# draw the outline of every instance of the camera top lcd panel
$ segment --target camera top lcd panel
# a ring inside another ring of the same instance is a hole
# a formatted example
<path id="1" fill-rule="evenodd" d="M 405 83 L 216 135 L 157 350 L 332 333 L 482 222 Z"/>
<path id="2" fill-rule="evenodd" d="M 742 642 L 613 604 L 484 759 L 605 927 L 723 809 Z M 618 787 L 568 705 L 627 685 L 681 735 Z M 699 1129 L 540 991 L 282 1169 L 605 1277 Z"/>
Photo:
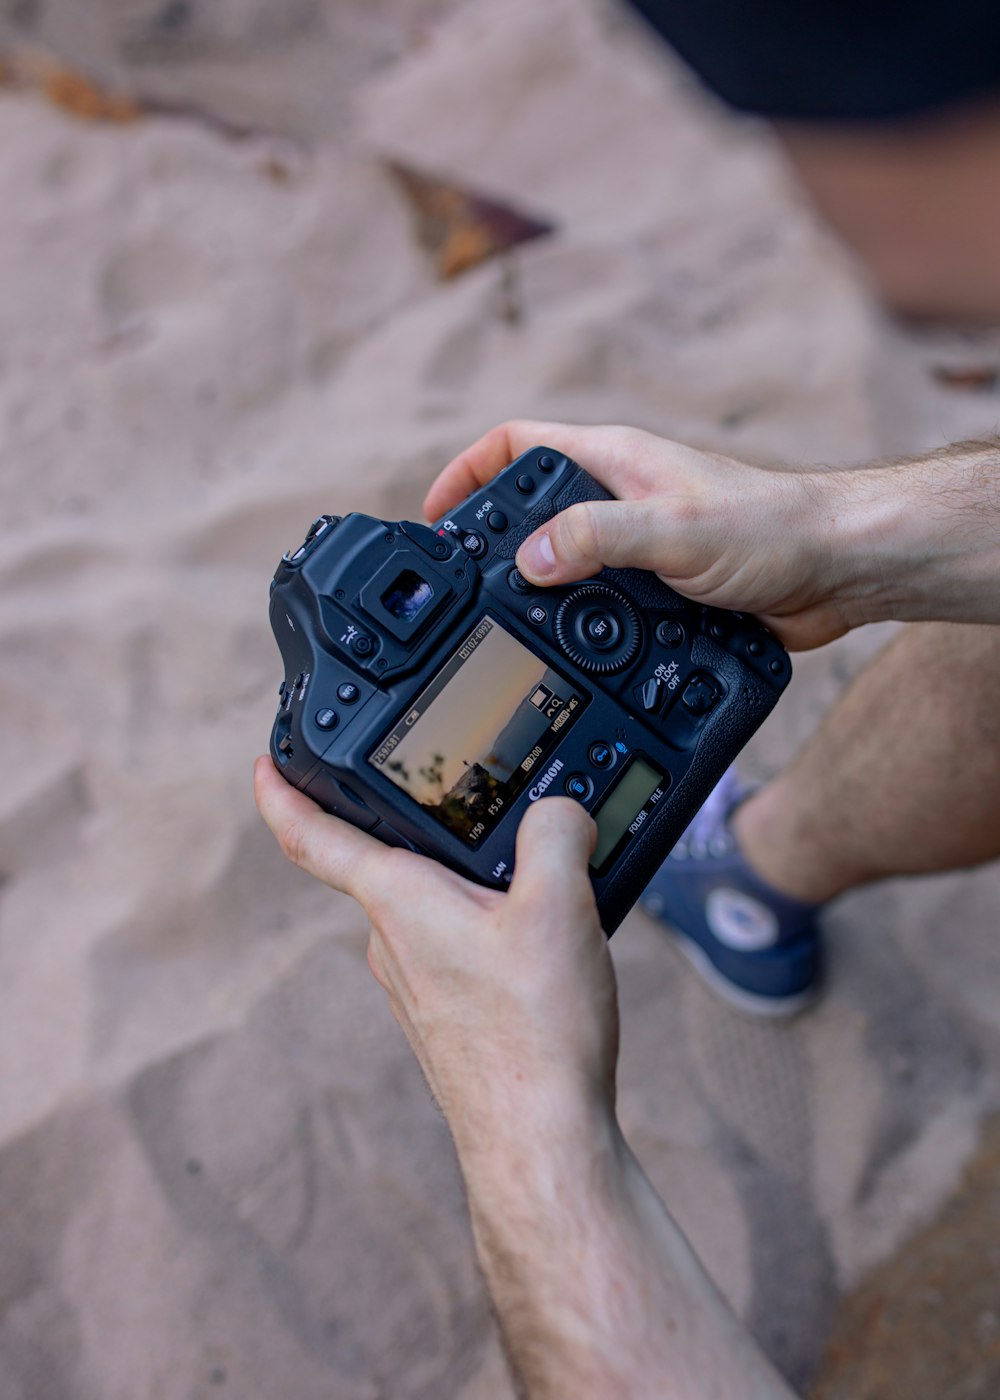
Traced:
<path id="1" fill-rule="evenodd" d="M 609 569 L 582 583 L 541 589 L 528 585 L 513 563 L 518 546 L 537 526 L 575 502 L 609 497 L 602 487 L 565 456 L 541 446 L 530 451 L 434 526 L 384 522 L 359 514 L 319 517 L 298 549 L 285 555 L 272 582 L 270 617 L 285 669 L 271 741 L 272 759 L 286 778 L 326 809 L 383 839 L 435 857 L 475 881 L 503 889 L 513 873 L 516 826 L 531 803 L 551 794 L 568 795 L 585 805 L 597 822 L 598 838 L 590 869 L 604 928 L 613 932 L 721 775 L 772 708 L 791 675 L 790 659 L 775 638 L 748 615 L 706 608 L 683 599 L 649 572 Z"/>

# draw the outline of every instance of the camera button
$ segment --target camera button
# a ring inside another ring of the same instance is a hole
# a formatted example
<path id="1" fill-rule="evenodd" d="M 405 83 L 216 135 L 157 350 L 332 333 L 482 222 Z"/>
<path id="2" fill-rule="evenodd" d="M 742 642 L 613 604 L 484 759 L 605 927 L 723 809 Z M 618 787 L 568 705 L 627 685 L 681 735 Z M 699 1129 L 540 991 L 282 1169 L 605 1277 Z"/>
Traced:
<path id="1" fill-rule="evenodd" d="M 765 650 L 765 643 L 759 638 L 752 638 L 747 645 L 747 649 L 750 655 L 759 656 L 763 654 Z"/>
<path id="2" fill-rule="evenodd" d="M 642 633 L 638 615 L 626 596 L 604 583 L 585 583 L 563 598 L 555 610 L 553 623 L 556 640 L 568 657 L 582 670 L 595 674 L 608 674 L 622 669 L 634 659 L 641 645 Z"/>
<path id="3" fill-rule="evenodd" d="M 363 634 L 355 637 L 351 644 L 356 654 L 360 656 L 368 656 L 373 652 L 375 644 L 371 638 Z"/>
<path id="4" fill-rule="evenodd" d="M 599 740 L 591 745 L 589 751 L 589 759 L 594 768 L 605 769 L 613 765 L 615 757 L 615 752 L 611 745 Z"/>
<path id="5" fill-rule="evenodd" d="M 536 604 L 529 608 L 527 612 L 527 618 L 533 625 L 540 626 L 546 622 L 548 616 L 547 611 L 543 606 Z"/>
<path id="6" fill-rule="evenodd" d="M 331 730 L 336 726 L 338 718 L 336 711 L 330 708 L 322 708 L 315 713 L 315 721 L 318 727 L 322 730 Z"/>
<path id="7" fill-rule="evenodd" d="M 545 473 L 551 472 L 555 466 L 555 461 L 550 455 L 543 455 L 538 460 L 537 465 L 539 470 Z"/>
<path id="8" fill-rule="evenodd" d="M 780 658 L 774 658 L 769 663 L 769 670 L 772 674 L 779 675 L 784 669 L 784 664 Z"/>
<path id="9" fill-rule="evenodd" d="M 674 649 L 683 643 L 685 636 L 683 627 L 676 621 L 664 620 L 657 625 L 655 634 L 658 641 L 663 645 Z"/>
<path id="10" fill-rule="evenodd" d="M 507 529 L 509 523 L 507 517 L 502 511 L 494 510 L 487 515 L 486 522 L 490 530 L 496 533 L 501 533 Z"/>
<path id="11" fill-rule="evenodd" d="M 530 475 L 522 474 L 515 479 L 515 486 L 518 492 L 522 494 L 530 494 L 535 488 L 535 481 Z"/>
<path id="12" fill-rule="evenodd" d="M 533 589 L 533 585 L 522 575 L 518 569 L 514 568 L 509 571 L 507 575 L 507 582 L 509 587 L 514 591 L 521 594 L 530 593 Z"/>
<path id="13" fill-rule="evenodd" d="M 583 631 L 587 641 L 593 646 L 603 649 L 613 646 L 618 642 L 621 631 L 618 619 L 610 612 L 596 609 L 584 618 Z"/>
<path id="14" fill-rule="evenodd" d="M 715 704 L 719 697 L 718 691 L 705 677 L 697 677 L 690 679 L 681 696 L 681 702 L 693 715 L 700 716 L 708 712 Z"/>
<path id="15" fill-rule="evenodd" d="M 342 703 L 349 704 L 355 703 L 360 697 L 360 690 L 358 686 L 353 683 L 345 682 L 340 685 L 337 690 L 337 697 Z"/>
<path id="16" fill-rule="evenodd" d="M 592 780 L 584 774 L 572 774 L 566 779 L 565 790 L 568 795 L 580 801 L 584 801 L 592 795 L 594 789 Z"/>
<path id="17" fill-rule="evenodd" d="M 461 542 L 463 550 L 473 558 L 479 558 L 487 552 L 487 545 L 485 539 L 475 531 L 469 531 L 463 535 Z"/>

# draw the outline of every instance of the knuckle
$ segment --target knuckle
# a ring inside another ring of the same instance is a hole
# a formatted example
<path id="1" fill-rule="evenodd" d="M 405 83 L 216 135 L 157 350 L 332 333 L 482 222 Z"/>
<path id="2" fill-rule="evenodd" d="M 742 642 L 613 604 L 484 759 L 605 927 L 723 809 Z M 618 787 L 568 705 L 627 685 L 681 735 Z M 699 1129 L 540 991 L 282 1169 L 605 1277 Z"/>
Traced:
<path id="1" fill-rule="evenodd" d="M 633 426 L 617 424 L 609 427 L 608 431 L 621 451 L 628 453 L 635 453 L 648 444 L 651 435 L 644 431 Z"/>
<path id="2" fill-rule="evenodd" d="M 599 557 L 599 533 L 594 511 L 588 502 L 579 502 L 571 506 L 558 517 L 559 538 L 557 543 L 566 558 L 572 559 L 586 560 Z"/>
<path id="3" fill-rule="evenodd" d="M 386 974 L 381 960 L 370 939 L 367 949 L 366 958 L 369 969 L 375 981 L 384 988 L 387 986 Z"/>
<path id="4" fill-rule="evenodd" d="M 306 836 L 304 828 L 300 822 L 292 820 L 287 823 L 278 834 L 278 844 L 284 856 L 293 864 L 300 867 L 305 864 L 306 856 Z"/>
<path id="5" fill-rule="evenodd" d="M 702 512 L 700 503 L 694 495 L 686 493 L 672 496 L 666 506 L 673 525 L 687 529 L 691 529 L 700 523 Z"/>
<path id="6" fill-rule="evenodd" d="M 507 419 L 492 430 L 491 435 L 499 445 L 505 445 L 514 441 L 520 433 L 524 425 L 522 420 L 514 419 Z"/>

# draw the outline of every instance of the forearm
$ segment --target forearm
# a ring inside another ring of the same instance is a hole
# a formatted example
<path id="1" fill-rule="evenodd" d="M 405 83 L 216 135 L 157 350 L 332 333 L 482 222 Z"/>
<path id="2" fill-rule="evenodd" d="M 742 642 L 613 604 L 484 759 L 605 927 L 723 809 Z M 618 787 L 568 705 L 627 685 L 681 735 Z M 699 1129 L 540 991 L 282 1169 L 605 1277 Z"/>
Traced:
<path id="1" fill-rule="evenodd" d="M 534 1125 L 517 1124 L 517 1133 L 490 1134 L 488 1143 L 459 1145 L 479 1259 L 494 1301 L 509 1358 L 531 1400 L 555 1397 L 692 1400 L 788 1400 L 789 1390 L 725 1303 L 643 1174 L 612 1118 L 597 1113 L 586 1120 L 558 1112 L 540 1115 Z"/>
<path id="2" fill-rule="evenodd" d="M 969 442 L 912 460 L 813 476 L 820 525 L 843 568 L 842 592 L 852 625 L 881 620 L 1000 623 L 1000 442 Z"/>

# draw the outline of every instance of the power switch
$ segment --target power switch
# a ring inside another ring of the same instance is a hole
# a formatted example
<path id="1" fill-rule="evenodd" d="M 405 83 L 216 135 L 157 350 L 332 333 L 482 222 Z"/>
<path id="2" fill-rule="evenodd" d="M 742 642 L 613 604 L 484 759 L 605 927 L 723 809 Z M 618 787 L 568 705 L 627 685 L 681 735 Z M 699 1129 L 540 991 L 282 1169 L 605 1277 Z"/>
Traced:
<path id="1" fill-rule="evenodd" d="M 649 713 L 655 713 L 659 711 L 664 703 L 667 693 L 667 688 L 664 682 L 656 677 L 652 677 L 634 689 L 634 695 L 640 708 Z"/>

